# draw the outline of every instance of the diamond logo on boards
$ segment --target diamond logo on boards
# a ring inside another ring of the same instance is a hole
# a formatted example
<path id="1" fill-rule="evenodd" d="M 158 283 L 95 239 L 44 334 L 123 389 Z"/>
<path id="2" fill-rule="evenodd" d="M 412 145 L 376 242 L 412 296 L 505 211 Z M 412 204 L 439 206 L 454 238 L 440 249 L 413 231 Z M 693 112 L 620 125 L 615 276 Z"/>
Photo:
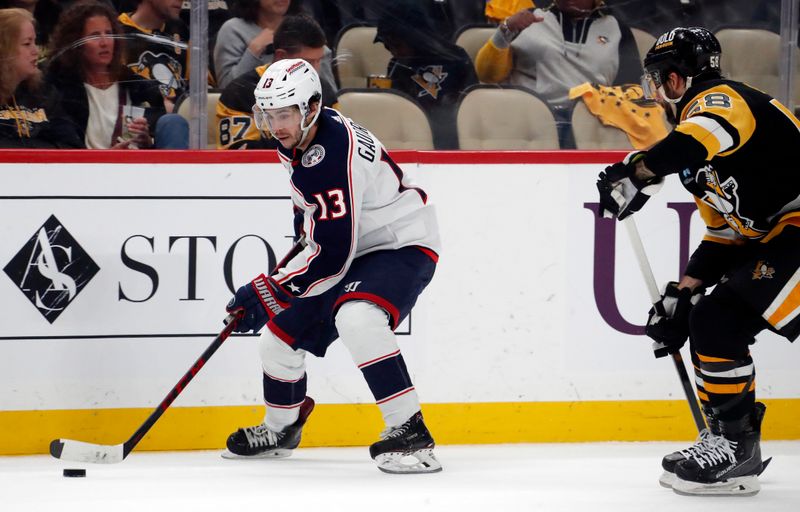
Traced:
<path id="1" fill-rule="evenodd" d="M 47 220 L 31 237 L 4 268 L 5 272 L 48 322 L 52 324 L 88 283 L 99 272 L 99 267 L 55 216 L 51 215 Z"/>

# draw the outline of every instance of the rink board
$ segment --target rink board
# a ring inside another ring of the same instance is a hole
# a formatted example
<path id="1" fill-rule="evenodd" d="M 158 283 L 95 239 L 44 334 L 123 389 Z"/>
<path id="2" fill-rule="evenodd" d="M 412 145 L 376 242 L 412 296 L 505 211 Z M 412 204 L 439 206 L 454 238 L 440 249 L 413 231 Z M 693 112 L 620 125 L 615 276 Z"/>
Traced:
<path id="1" fill-rule="evenodd" d="M 0 267 L 0 320 L 0 453 L 42 453 L 53 436 L 116 443 L 128 437 L 219 331 L 231 289 L 265 270 L 291 246 L 291 211 L 285 172 L 270 153 L 222 153 L 6 152 L 0 154 Z M 399 342 L 439 443 L 688 439 L 693 436 L 691 420 L 671 362 L 652 358 L 647 340 L 639 334 L 648 308 L 648 297 L 623 231 L 594 215 L 596 172 L 621 156 L 612 152 L 587 153 L 397 152 L 403 170 L 413 173 L 437 205 L 444 247 L 437 274 L 410 317 L 399 329 Z M 142 443 L 144 449 L 217 448 L 231 429 L 258 420 L 262 414 L 257 336 L 234 336 L 224 345 Z M 379 416 L 365 383 L 340 344 L 335 342 L 325 360 L 309 359 L 309 393 L 320 404 L 303 441 L 312 446 L 366 444 L 381 430 Z M 674 280 L 689 251 L 702 236 L 702 224 L 688 195 L 672 179 L 636 219 L 658 281 Z M 800 356 L 795 346 L 766 333 L 752 349 L 758 369 L 757 394 L 771 405 L 763 434 L 770 439 L 800 439 L 800 382 L 794 377 Z"/>

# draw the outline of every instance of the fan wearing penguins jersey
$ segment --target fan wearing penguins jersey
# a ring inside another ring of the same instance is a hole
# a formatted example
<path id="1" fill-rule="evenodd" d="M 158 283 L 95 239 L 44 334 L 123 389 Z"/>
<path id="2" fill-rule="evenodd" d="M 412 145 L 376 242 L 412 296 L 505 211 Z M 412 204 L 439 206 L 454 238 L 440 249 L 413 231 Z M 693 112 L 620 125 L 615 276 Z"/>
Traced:
<path id="1" fill-rule="evenodd" d="M 320 76 L 308 62 L 300 59 L 283 59 L 268 66 L 255 89 L 254 119 L 259 129 L 266 130 L 279 142 L 278 155 L 289 176 L 292 202 L 301 219 L 297 229 L 305 249 L 279 265 L 271 275 L 261 275 L 238 289 L 226 310 L 239 318 L 235 329 L 241 332 L 264 329 L 260 342 L 266 412 L 264 424 L 237 430 L 228 439 L 226 457 L 275 457 L 289 455 L 299 444 L 302 428 L 315 404 L 306 394 L 305 356 L 308 352 L 322 358 L 331 342 L 340 338 L 368 384 L 387 427 L 369 451 L 381 471 L 392 473 L 427 473 L 442 470 L 433 452 L 434 441 L 421 415 L 419 399 L 393 332 L 433 277 L 440 246 L 436 214 L 427 194 L 394 162 L 376 136 L 335 110 L 321 106 Z"/>
<path id="2" fill-rule="evenodd" d="M 223 89 L 216 108 L 216 119 L 218 130 L 217 149 L 275 149 L 278 145 L 277 141 L 258 130 L 253 121 L 252 107 L 255 100 L 253 91 L 269 64 L 258 67 L 236 78 Z M 300 58 L 307 61 L 319 72 L 325 57 L 325 35 L 318 23 L 313 19 L 305 15 L 292 15 L 285 17 L 275 32 L 273 41 L 275 60 L 290 58 Z M 336 85 L 322 79 L 322 101 L 324 106 L 335 106 Z"/>
<path id="3" fill-rule="evenodd" d="M 749 349 L 757 334 L 768 329 L 794 342 L 800 333 L 800 288 L 796 287 L 800 273 L 800 174 L 791 151 L 800 146 L 800 121 L 781 102 L 745 84 L 726 79 L 719 74 L 722 51 L 716 37 L 704 28 L 677 28 L 660 36 L 644 60 L 646 93 L 661 103 L 677 126 L 674 131 L 648 151 L 634 154 L 606 169 L 598 182 L 602 210 L 621 219 L 643 207 L 649 194 L 665 176 L 676 173 L 686 189 L 694 195 L 701 217 L 707 226 L 706 235 L 692 255 L 680 281 L 667 284 L 662 300 L 652 308 L 646 331 L 664 353 L 678 350 L 689 337 L 696 376 L 697 390 L 709 427 L 693 447 L 664 457 L 661 483 L 681 494 L 756 494 L 760 488 L 757 477 L 767 466 L 760 453 L 760 429 L 766 407 L 755 400 L 755 368 Z M 714 290 L 704 296 L 703 289 L 714 286 Z"/>

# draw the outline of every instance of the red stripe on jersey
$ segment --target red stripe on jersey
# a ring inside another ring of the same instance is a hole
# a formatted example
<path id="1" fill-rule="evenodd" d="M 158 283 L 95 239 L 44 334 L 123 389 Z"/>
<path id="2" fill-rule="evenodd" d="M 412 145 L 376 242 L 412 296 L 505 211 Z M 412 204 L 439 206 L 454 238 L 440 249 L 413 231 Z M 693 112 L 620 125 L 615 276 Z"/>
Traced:
<path id="1" fill-rule="evenodd" d="M 276 281 L 282 285 L 294 277 L 307 271 L 312 261 L 321 253 L 321 249 L 318 243 L 316 246 L 316 251 L 307 258 L 306 259 L 306 265 L 295 271 L 288 274 L 284 277 Z M 310 219 L 311 227 L 307 239 L 313 240 L 313 235 L 315 224 L 312 215 Z M 295 187 L 291 180 L 289 182 L 292 189 L 297 193 L 298 197 L 303 198 L 303 194 Z M 303 201 L 308 208 L 314 206 Z M 299 296 L 303 296 L 305 292 L 304 293 Z"/>
<path id="2" fill-rule="evenodd" d="M 430 249 L 425 247 L 419 246 L 415 246 L 415 248 L 416 248 L 427 255 L 432 259 L 434 263 L 438 263 L 439 257 L 437 253 Z"/>
<path id="3" fill-rule="evenodd" d="M 291 346 L 294 344 L 295 340 L 292 336 L 289 335 L 279 327 L 271 320 L 267 323 L 267 327 L 275 336 L 288 345 Z"/>
<path id="4" fill-rule="evenodd" d="M 309 285 L 304 293 L 299 296 L 304 297 L 315 287 L 325 282 L 343 275 L 345 271 L 348 267 L 347 263 L 351 261 L 355 246 L 357 242 L 355 238 L 356 226 L 356 221 L 354 213 L 353 174 L 353 160 L 355 137 L 350 128 L 347 119 L 344 119 L 342 123 L 348 134 L 349 141 L 348 152 L 347 170 L 348 182 L 348 192 L 350 201 L 350 209 L 349 216 L 351 220 L 350 224 L 351 234 L 350 248 L 349 248 L 347 260 L 340 270 L 336 274 L 325 277 Z"/>
<path id="5" fill-rule="evenodd" d="M 399 310 L 390 302 L 386 299 L 375 294 L 363 292 L 350 292 L 344 294 L 338 298 L 334 305 L 334 311 L 342 304 L 348 301 L 357 300 L 362 300 L 374 303 L 376 305 L 384 309 L 391 316 L 391 325 L 392 329 L 396 328 L 399 322 Z"/>

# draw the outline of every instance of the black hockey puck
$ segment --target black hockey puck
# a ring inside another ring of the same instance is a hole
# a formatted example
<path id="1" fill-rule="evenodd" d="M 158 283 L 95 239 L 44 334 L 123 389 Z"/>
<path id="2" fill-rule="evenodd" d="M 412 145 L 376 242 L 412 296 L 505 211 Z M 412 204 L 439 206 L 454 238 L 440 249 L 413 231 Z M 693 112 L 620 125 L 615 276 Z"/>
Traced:
<path id="1" fill-rule="evenodd" d="M 85 477 L 86 475 L 86 470 L 84 469 L 64 469 L 63 472 L 63 476 L 66 477 Z"/>

